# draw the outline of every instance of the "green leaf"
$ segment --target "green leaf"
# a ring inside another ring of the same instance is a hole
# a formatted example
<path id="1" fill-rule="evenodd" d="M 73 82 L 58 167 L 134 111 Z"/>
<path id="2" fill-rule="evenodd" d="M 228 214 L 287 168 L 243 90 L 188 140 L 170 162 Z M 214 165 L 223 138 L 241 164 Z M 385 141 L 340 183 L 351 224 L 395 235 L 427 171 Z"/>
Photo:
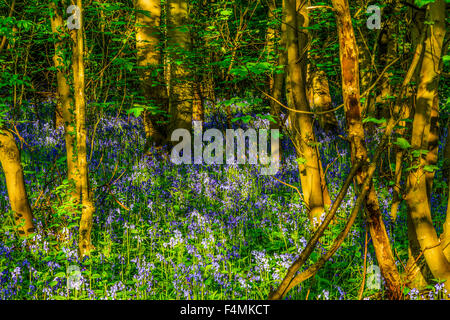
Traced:
<path id="1" fill-rule="evenodd" d="M 372 122 L 377 124 L 381 124 L 386 122 L 386 118 L 378 119 L 372 117 L 368 117 L 363 120 L 363 124 L 364 123 Z"/>
<path id="2" fill-rule="evenodd" d="M 415 0 L 414 2 L 416 6 L 418 6 L 420 8 L 430 3 L 433 3 L 437 0 Z"/>
<path id="3" fill-rule="evenodd" d="M 407 140 L 403 138 L 399 137 L 396 142 L 393 143 L 403 149 L 407 149 L 411 147 L 411 146 Z"/>
<path id="4" fill-rule="evenodd" d="M 61 278 L 65 278 L 66 277 L 66 273 L 64 272 L 60 272 L 56 274 L 55 277 Z"/>
<path id="5" fill-rule="evenodd" d="M 435 165 L 425 165 L 424 167 L 424 171 L 430 172 L 434 172 L 434 171 L 439 169 L 439 167 Z"/>
<path id="6" fill-rule="evenodd" d="M 308 160 L 302 157 L 299 158 L 298 157 L 295 161 L 299 164 L 301 165 L 302 164 L 306 164 L 307 161 Z"/>
<path id="7" fill-rule="evenodd" d="M 134 107 L 136 108 L 132 108 L 128 110 L 127 109 L 127 114 L 129 114 L 133 113 L 135 117 L 139 117 L 144 110 L 144 107 Z"/>
<path id="8" fill-rule="evenodd" d="M 449 64 L 450 62 L 450 55 L 446 55 L 442 57 L 444 64 Z"/>
<path id="9" fill-rule="evenodd" d="M 413 152 L 411 153 L 413 157 L 420 157 L 421 155 L 425 155 L 430 151 L 426 150 L 413 150 L 415 151 L 411 151 Z"/>

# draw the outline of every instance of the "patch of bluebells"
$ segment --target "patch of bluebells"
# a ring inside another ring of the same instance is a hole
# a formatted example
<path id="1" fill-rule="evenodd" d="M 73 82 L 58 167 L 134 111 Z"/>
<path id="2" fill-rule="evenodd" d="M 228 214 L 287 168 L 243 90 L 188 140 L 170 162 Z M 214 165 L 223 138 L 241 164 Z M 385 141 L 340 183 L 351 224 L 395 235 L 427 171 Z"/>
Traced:
<path id="1" fill-rule="evenodd" d="M 258 166 L 214 165 L 177 166 L 165 160 L 162 153 L 152 149 L 152 156 L 142 156 L 141 151 L 146 141 L 141 118 L 106 116 L 99 121 L 94 135 L 89 134 L 88 147 L 90 178 L 94 188 L 96 211 L 93 239 L 96 250 L 90 260 L 80 261 L 77 250 L 77 226 L 67 227 L 68 242 L 61 244 L 54 240 L 58 232 L 47 229 L 46 220 L 49 213 L 39 209 L 35 210 L 37 233 L 33 241 L 22 242 L 11 230 L 3 230 L 0 235 L 0 299 L 13 299 L 25 297 L 35 299 L 53 299 L 72 296 L 94 299 L 163 299 L 236 298 L 265 299 L 271 286 L 280 283 L 289 267 L 305 247 L 312 231 L 305 208 L 294 191 L 269 176 L 260 176 Z M 26 171 L 59 176 L 50 170 L 51 164 L 64 156 L 65 144 L 62 129 L 54 129 L 50 121 L 33 120 L 27 124 L 20 124 L 17 128 L 29 146 L 23 146 L 26 156 L 25 165 Z M 362 263 L 361 259 L 355 261 L 355 252 L 361 248 L 361 235 L 354 229 L 325 271 L 318 273 L 333 282 L 332 287 L 317 291 L 319 299 L 349 299 L 352 286 L 345 280 L 352 276 L 352 269 L 345 273 L 333 263 Z M 347 145 L 338 135 L 328 135 L 316 128 L 317 137 L 324 167 L 330 166 L 327 172 L 328 185 L 332 200 L 340 188 L 343 176 L 350 168 Z M 277 179 L 299 186 L 297 157 L 286 136 L 281 142 L 285 155 Z M 83 273 L 79 290 L 69 290 L 64 275 L 67 265 L 79 265 Z M 41 191 L 42 182 L 34 175 L 25 173 L 31 203 L 35 202 Z M 5 226 L 8 199 L 3 176 L 0 176 L 0 222 Z M 355 194 L 352 185 L 337 213 L 341 217 L 347 217 L 355 202 Z M 209 114 L 204 124 L 204 129 L 216 127 L 226 122 L 226 114 Z M 269 125 L 266 119 L 259 117 L 247 125 L 265 129 Z M 292 292 L 291 298 L 304 297 L 306 291 L 300 287 Z M 60 160 L 57 164 L 59 174 L 65 175 L 65 162 Z M 315 253 L 321 254 L 328 249 L 321 243 Z M 43 191 L 48 195 L 59 184 L 53 184 Z M 442 287 L 432 292 L 434 296 L 442 295 Z M 381 204 L 384 210 L 389 202 L 382 199 Z M 93 133 L 94 123 L 89 122 L 89 132 Z M 338 122 L 342 125 L 343 118 L 338 115 Z M 91 137 L 95 139 L 91 150 Z M 103 186 L 111 180 L 109 188 Z"/>

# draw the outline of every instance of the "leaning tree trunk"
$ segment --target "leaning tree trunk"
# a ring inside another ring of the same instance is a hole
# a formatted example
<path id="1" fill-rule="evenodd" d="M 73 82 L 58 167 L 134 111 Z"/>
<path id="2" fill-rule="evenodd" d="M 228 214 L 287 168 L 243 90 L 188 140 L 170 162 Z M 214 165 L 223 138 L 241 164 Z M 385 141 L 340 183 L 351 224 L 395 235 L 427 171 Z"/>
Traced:
<path id="1" fill-rule="evenodd" d="M 21 236 L 27 236 L 34 232 L 33 217 L 27 194 L 26 192 L 22 166 L 20 159 L 20 153 L 12 134 L 4 128 L 0 128 L 0 162 L 4 172 L 10 205 L 14 215 L 14 221 L 18 227 L 18 231 Z"/>
<path id="2" fill-rule="evenodd" d="M 68 74 L 69 70 L 66 70 L 63 61 L 63 42 L 64 28 L 65 28 L 62 15 L 60 10 L 54 2 L 50 2 L 49 6 L 53 12 L 53 16 L 51 19 L 51 24 L 52 32 L 57 39 L 54 44 L 55 52 L 53 59 L 54 64 L 57 70 L 57 92 L 58 94 L 57 105 L 62 115 L 63 123 L 65 131 L 64 134 L 66 146 L 67 163 L 68 171 L 68 180 L 74 185 L 70 194 L 70 201 L 74 204 L 79 203 L 80 195 L 81 191 L 78 187 L 80 186 L 77 166 L 77 158 L 75 153 L 76 143 L 76 128 L 73 105 L 74 101 L 70 91 L 70 87 L 68 81 Z"/>
<path id="3" fill-rule="evenodd" d="M 146 136 L 146 150 L 154 144 L 158 147 L 162 146 L 166 135 L 163 124 L 165 121 L 163 113 L 167 111 L 167 100 L 166 89 L 163 84 L 164 82 L 164 73 L 162 65 L 162 57 L 161 32 L 160 28 L 161 20 L 161 0 L 136 0 L 136 9 L 146 11 L 146 14 L 138 12 L 136 15 L 136 34 L 137 62 L 140 69 L 140 78 L 142 90 L 147 103 L 150 105 L 150 110 L 143 111 L 143 119 Z"/>
<path id="4" fill-rule="evenodd" d="M 361 185 L 367 176 L 368 164 L 368 155 L 365 143 L 365 136 L 361 116 L 359 77 L 358 50 L 352 24 L 348 2 L 347 0 L 332 0 L 336 15 L 340 49 L 340 55 L 342 78 L 342 85 L 344 105 L 348 130 L 348 136 L 351 146 L 351 156 L 353 164 L 361 160 L 365 163 L 358 173 L 357 178 L 358 185 Z M 390 242 L 385 228 L 374 185 L 371 183 L 366 202 L 366 210 L 367 220 L 375 251 L 381 272 L 385 280 L 388 291 L 391 298 L 398 298 L 401 296 L 400 287 L 400 276 L 396 267 L 394 257 L 390 246 Z"/>
<path id="5" fill-rule="evenodd" d="M 416 97 L 416 106 L 412 131 L 411 144 L 412 150 L 428 150 L 430 137 L 433 108 L 436 104 L 440 71 L 439 68 L 444 38 L 446 33 L 445 24 L 445 0 L 438 0 L 428 6 L 428 18 L 432 23 L 432 27 L 427 28 L 426 33 L 425 48 L 420 73 L 420 80 Z M 450 264 L 445 256 L 442 244 L 439 240 L 432 221 L 427 179 L 424 167 L 429 163 L 425 154 L 415 158 L 408 176 L 406 201 L 408 205 L 408 217 L 410 221 L 409 227 L 416 236 L 418 247 L 412 254 L 415 258 L 421 253 L 424 257 L 427 265 L 431 272 L 434 279 L 446 280 L 445 285 L 446 289 L 450 291 Z"/>
<path id="6" fill-rule="evenodd" d="M 80 29 L 72 31 L 71 35 L 74 43 L 73 48 L 72 65 L 74 80 L 74 90 L 76 122 L 77 152 L 79 179 L 79 186 L 78 187 L 81 191 L 81 198 L 82 210 L 79 231 L 79 250 L 81 256 L 89 255 L 92 249 L 94 248 L 91 242 L 91 234 L 93 222 L 93 215 L 95 211 L 93 200 L 93 195 L 90 189 L 89 182 L 89 173 L 87 160 L 86 129 L 86 110 L 85 87 L 84 49 L 83 38 L 84 31 L 83 26 L 83 11 L 82 0 L 77 0 L 77 5 L 80 10 Z"/>
<path id="7" fill-rule="evenodd" d="M 319 157 L 317 150 L 311 115 L 305 112 L 310 112 L 308 101 L 306 95 L 305 80 L 304 76 L 305 72 L 300 61 L 300 51 L 305 49 L 305 44 L 302 40 L 302 46 L 299 51 L 297 29 L 304 26 L 306 10 L 305 6 L 300 10 L 301 14 L 297 14 L 295 0 L 283 0 L 283 9 L 287 25 L 286 29 L 286 39 L 288 71 L 288 80 L 290 85 L 293 107 L 300 112 L 290 112 L 289 118 L 291 125 L 293 137 L 293 142 L 297 151 L 297 155 L 300 159 L 299 164 L 299 171 L 304 201 L 305 201 L 309 208 L 309 216 L 314 228 L 318 225 L 324 212 L 324 203 L 321 179 Z"/>

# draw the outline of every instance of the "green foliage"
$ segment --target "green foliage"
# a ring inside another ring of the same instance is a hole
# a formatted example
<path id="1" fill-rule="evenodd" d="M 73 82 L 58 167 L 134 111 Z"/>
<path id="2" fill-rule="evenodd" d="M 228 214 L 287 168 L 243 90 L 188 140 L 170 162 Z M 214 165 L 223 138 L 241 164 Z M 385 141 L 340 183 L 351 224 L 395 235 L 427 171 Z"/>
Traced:
<path id="1" fill-rule="evenodd" d="M 411 148 L 411 146 L 407 140 L 403 138 L 399 137 L 398 137 L 396 141 L 395 143 L 394 141 L 394 144 L 403 149 L 407 149 Z"/>

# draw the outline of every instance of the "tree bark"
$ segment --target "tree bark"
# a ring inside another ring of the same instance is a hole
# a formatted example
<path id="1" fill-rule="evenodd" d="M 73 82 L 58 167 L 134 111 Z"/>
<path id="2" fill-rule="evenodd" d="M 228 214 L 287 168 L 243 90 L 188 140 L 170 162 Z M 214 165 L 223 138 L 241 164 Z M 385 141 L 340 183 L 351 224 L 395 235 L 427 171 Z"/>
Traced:
<path id="1" fill-rule="evenodd" d="M 280 36 L 280 32 L 272 27 L 269 27 L 267 32 L 268 34 L 266 47 L 268 51 L 268 61 L 275 63 L 274 58 L 278 52 L 278 61 L 276 62 L 278 67 L 283 66 L 282 72 L 277 71 L 272 74 L 270 80 L 270 91 L 272 96 L 280 102 L 282 99 L 282 93 L 285 75 L 286 63 L 286 54 L 284 37 Z M 270 129 L 280 129 L 280 105 L 270 98 L 270 113 L 274 121 L 270 123 Z M 274 18 L 274 10 L 276 10 L 275 1 L 269 1 L 269 10 L 268 15 L 271 22 Z M 275 44 L 275 38 L 280 37 L 280 40 L 277 47 Z"/>
<path id="2" fill-rule="evenodd" d="M 93 200 L 93 195 L 89 185 L 89 173 L 87 160 L 86 129 L 86 110 L 85 87 L 84 47 L 83 40 L 84 31 L 83 18 L 83 12 L 82 0 L 77 0 L 77 5 L 80 10 L 80 29 L 76 30 L 72 30 L 71 34 L 73 42 L 72 66 L 74 79 L 74 96 L 76 120 L 77 154 L 77 160 L 78 170 L 80 178 L 78 187 L 81 192 L 81 200 L 82 208 L 79 231 L 79 251 L 81 256 L 89 255 L 94 248 L 91 241 L 91 234 L 93 222 L 93 215 L 95 211 Z"/>
<path id="3" fill-rule="evenodd" d="M 170 109 L 171 118 L 172 123 L 171 128 L 176 129 L 180 128 L 192 130 L 193 102 L 193 89 L 190 69 L 188 63 L 188 56 L 190 49 L 190 33 L 188 25 L 188 5 L 186 0 L 168 0 L 168 13 L 169 18 L 168 35 L 169 50 L 171 53 L 171 62 Z"/>
<path id="4" fill-rule="evenodd" d="M 320 223 L 320 219 L 324 212 L 324 203 L 319 165 L 319 157 L 316 146 L 316 142 L 312 122 L 312 118 L 310 114 L 290 112 L 289 119 L 291 123 L 293 136 L 293 142 L 297 151 L 297 156 L 301 159 L 299 162 L 299 171 L 303 196 L 305 201 L 309 208 L 309 216 L 314 228 Z M 286 36 L 288 75 L 292 97 L 292 102 L 295 108 L 300 111 L 310 111 L 308 101 L 306 95 L 305 80 L 304 78 L 305 72 L 300 61 L 300 51 L 304 49 L 305 44 L 302 40 L 302 46 L 299 51 L 297 28 L 304 27 L 306 7 L 300 8 L 300 14 L 297 15 L 295 0 L 283 0 L 283 10 L 286 17 Z"/>
<path id="5" fill-rule="evenodd" d="M 411 144 L 413 150 L 429 150 L 432 111 L 436 102 L 440 71 L 439 68 L 444 38 L 446 33 L 445 24 L 445 0 L 438 0 L 428 5 L 428 18 L 433 24 L 427 30 L 424 53 L 420 73 L 420 80 L 416 97 L 416 106 L 413 124 Z M 430 203 L 428 193 L 428 183 L 424 166 L 428 164 L 427 156 L 421 155 L 415 159 L 413 165 L 418 166 L 410 170 L 407 181 L 407 193 L 406 200 L 409 208 L 408 212 L 412 230 L 416 235 L 418 246 L 412 256 L 423 253 L 426 263 L 435 279 L 446 280 L 445 287 L 450 291 L 450 263 L 446 258 L 432 221 Z"/>
<path id="6" fill-rule="evenodd" d="M 74 115 L 75 114 L 73 106 L 74 101 L 70 89 L 68 81 L 68 70 L 65 70 L 62 53 L 63 47 L 64 24 L 62 15 L 60 10 L 54 2 L 50 2 L 49 6 L 53 13 L 51 20 L 51 24 L 52 32 L 57 38 L 54 45 L 55 53 L 53 57 L 53 61 L 57 71 L 57 95 L 58 93 L 57 105 L 62 115 L 66 148 L 68 175 L 68 180 L 73 183 L 73 187 L 70 193 L 70 201 L 74 204 L 79 203 L 81 193 L 77 166 L 77 157 L 75 153 L 76 143 L 76 127 Z"/>
<path id="7" fill-rule="evenodd" d="M 28 236 L 34 232 L 33 215 L 29 203 L 24 181 L 23 170 L 20 158 L 20 153 L 12 134 L 4 128 L 0 128 L 0 162 L 5 175 L 7 191 L 11 207 L 14 217 L 14 221 L 18 227 L 18 233 L 22 236 Z"/>
<path id="8" fill-rule="evenodd" d="M 146 11 L 146 14 L 138 12 L 136 16 L 136 44 L 138 57 L 137 62 L 140 69 L 140 77 L 142 90 L 147 103 L 150 105 L 150 109 L 146 109 L 143 114 L 143 119 L 146 136 L 145 152 L 154 144 L 158 147 L 162 146 L 167 135 L 164 129 L 164 118 L 163 113 L 167 111 L 167 98 L 166 89 L 164 86 L 164 70 L 162 66 L 162 53 L 161 32 L 160 28 L 161 22 L 161 0 L 136 0 L 136 9 Z"/>
<path id="9" fill-rule="evenodd" d="M 362 160 L 365 164 L 358 173 L 357 178 L 358 185 L 361 186 L 367 176 L 368 168 L 368 155 L 365 143 L 365 136 L 361 116 L 359 74 L 358 51 L 347 0 L 331 0 L 336 13 L 337 25 L 339 38 L 343 96 L 347 127 L 348 127 L 348 136 L 351 146 L 351 152 L 352 164 Z M 395 260 L 390 246 L 390 242 L 387 234 L 380 209 L 376 192 L 373 183 L 370 183 L 369 190 L 366 201 L 366 212 L 367 220 L 375 251 L 381 272 L 386 282 L 386 285 L 390 298 L 396 299 L 401 296 L 400 287 L 400 277 L 395 264 Z"/>
<path id="10" fill-rule="evenodd" d="M 311 73 L 311 78 L 309 82 L 311 83 L 310 94 L 310 99 L 313 109 L 320 112 L 325 112 L 331 110 L 332 102 L 330 93 L 328 80 L 326 75 L 324 71 L 320 70 L 316 70 Z M 329 132 L 338 129 L 338 123 L 334 112 L 330 112 L 318 115 L 319 124 L 325 131 Z"/>

